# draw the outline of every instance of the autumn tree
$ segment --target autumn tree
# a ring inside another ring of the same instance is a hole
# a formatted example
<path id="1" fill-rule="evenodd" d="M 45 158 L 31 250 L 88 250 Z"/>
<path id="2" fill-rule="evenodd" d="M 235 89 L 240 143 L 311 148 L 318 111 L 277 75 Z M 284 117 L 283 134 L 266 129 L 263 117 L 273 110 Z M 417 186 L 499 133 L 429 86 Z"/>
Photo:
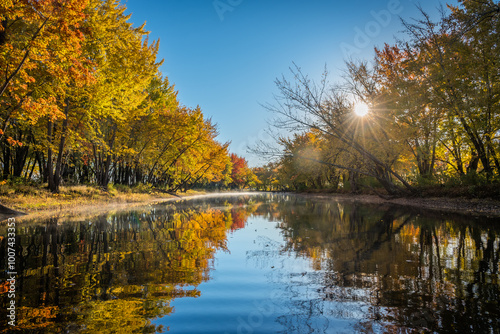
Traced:
<path id="1" fill-rule="evenodd" d="M 413 187 L 396 171 L 395 167 L 401 153 L 401 143 L 389 130 L 392 124 L 384 115 L 385 110 L 380 94 L 375 72 L 364 63 L 357 64 L 350 61 L 347 65 L 347 77 L 343 86 L 329 86 L 326 72 L 320 83 L 313 82 L 297 67 L 291 70 L 295 81 L 291 82 L 284 78 L 275 81 L 281 94 L 277 98 L 275 104 L 270 104 L 266 107 L 278 116 L 274 126 L 279 128 L 300 131 L 315 131 L 328 141 L 330 146 L 342 152 L 343 159 L 333 161 L 318 160 L 330 166 L 360 174 L 373 177 L 378 180 L 388 193 L 392 195 L 397 195 L 414 191 Z M 355 99 L 363 101 L 372 107 L 370 114 L 364 117 L 357 117 L 353 112 Z M 359 161 L 363 162 L 360 168 L 354 165 L 349 165 L 348 161 Z"/>
<path id="2" fill-rule="evenodd" d="M 161 61 L 157 61 L 158 42 L 149 43 L 144 25 L 135 28 L 128 21 L 130 15 L 123 14 L 126 8 L 114 0 L 107 0 L 102 2 L 98 1 L 91 16 L 95 29 L 88 45 L 89 56 L 98 64 L 96 76 L 97 82 L 92 86 L 89 104 L 90 111 L 86 123 L 85 134 L 93 161 L 97 184 L 105 188 L 110 180 L 110 172 L 113 158 L 119 153 L 121 137 L 128 141 L 127 132 L 130 121 L 147 111 L 147 106 L 143 103 L 147 97 L 147 87 L 158 72 Z"/>
<path id="3" fill-rule="evenodd" d="M 67 101 L 67 90 L 71 85 L 80 86 L 91 80 L 88 61 L 82 57 L 81 49 L 83 40 L 82 23 L 85 17 L 83 11 L 89 1 L 83 0 L 73 0 L 71 1 L 54 1 L 34 2 L 28 1 L 2 2 L 0 10 L 1 31 L 0 54 L 2 70 L 5 75 L 0 87 L 0 102 L 3 107 L 0 111 L 1 123 L 0 136 L 2 140 L 3 152 L 4 177 L 9 175 L 20 176 L 29 154 L 39 150 L 40 141 L 47 142 L 46 148 L 50 151 L 55 144 L 52 123 L 58 121 L 64 123 Z M 37 136 L 41 135 L 37 128 L 42 122 L 46 124 L 43 139 Z M 65 125 L 61 124 L 61 130 Z"/>
<path id="4" fill-rule="evenodd" d="M 415 193 L 414 183 L 430 184 L 449 180 L 454 177 L 465 181 L 464 175 L 470 179 L 490 181 L 499 174 L 500 164 L 498 137 L 500 127 L 498 115 L 500 97 L 498 63 L 499 56 L 498 37 L 500 14 L 498 3 L 490 0 L 463 0 L 456 6 L 449 6 L 450 12 L 442 11 L 442 18 L 436 23 L 421 9 L 422 19 L 402 22 L 409 38 L 375 50 L 376 58 L 373 64 L 363 61 L 347 61 L 344 77 L 340 84 L 330 85 L 324 76 L 319 83 L 313 82 L 297 67 L 292 69 L 292 82 L 284 77 L 276 81 L 280 93 L 274 103 L 267 106 L 277 117 L 274 124 L 277 128 L 292 133 L 289 137 L 282 137 L 282 156 L 277 160 L 285 163 L 286 169 L 281 169 L 283 180 L 297 174 L 290 162 L 301 157 L 290 149 L 295 145 L 300 146 L 297 137 L 314 131 L 318 132 L 324 154 L 318 162 L 348 172 L 351 182 L 361 176 L 374 177 L 390 195 Z M 353 110 L 362 103 L 370 109 L 365 117 L 354 116 Z M 268 146 L 256 150 L 267 154 Z"/>
<path id="5" fill-rule="evenodd" d="M 230 156 L 232 167 L 231 177 L 232 181 L 231 186 L 238 189 L 242 189 L 248 187 L 253 187 L 259 183 L 259 181 L 253 171 L 248 167 L 248 163 L 245 158 L 241 157 L 236 154 L 232 153 Z"/>
<path id="6" fill-rule="evenodd" d="M 278 172 L 279 174 L 280 165 L 279 161 L 277 162 L 271 162 L 261 167 L 254 167 L 252 170 L 255 175 L 260 182 L 257 186 L 257 189 L 265 191 L 270 191 L 281 190 L 284 188 L 283 183 L 279 177 Z"/>
<path id="7" fill-rule="evenodd" d="M 326 142 L 317 131 L 313 131 L 300 134 L 296 134 L 291 138 L 281 138 L 281 145 L 283 146 L 284 154 L 283 158 L 279 162 L 279 167 L 277 171 L 280 176 L 282 186 L 294 190 L 336 188 L 339 180 L 337 170 L 332 166 L 322 162 L 329 161 L 329 157 L 324 152 Z"/>
<path id="8" fill-rule="evenodd" d="M 422 11 L 423 18 L 413 23 L 405 22 L 405 27 L 411 39 L 405 46 L 405 51 L 425 55 L 413 61 L 428 73 L 426 80 L 431 87 L 427 94 L 435 107 L 443 111 L 447 123 L 443 126 L 449 138 L 454 139 L 458 130 L 463 134 L 470 151 L 468 166 L 469 170 L 477 171 L 479 162 L 488 178 L 499 171 L 498 146 L 493 142 L 499 127 L 496 116 L 498 112 L 498 74 L 496 62 L 498 58 L 498 34 L 499 16 L 493 1 L 461 1 L 461 7 L 450 7 L 453 13 L 444 17 L 438 22 L 433 22 L 427 14 Z M 455 160 L 461 158 L 459 149 L 448 144 L 448 150 L 454 153 Z M 463 164 L 460 160 L 457 167 L 459 173 L 463 173 Z M 474 20 L 478 20 L 477 24 L 471 25 Z"/>
<path id="9" fill-rule="evenodd" d="M 180 105 L 173 84 L 158 70 L 163 61 L 157 58 L 159 41 L 150 42 L 144 25 L 136 27 L 129 22 L 130 16 L 125 14 L 126 8 L 116 0 L 75 0 L 69 1 L 49 0 L 41 2 L 21 1 L 0 3 L 0 68 L 5 75 L 1 82 L 0 139 L 1 157 L 4 178 L 17 177 L 46 182 L 51 192 L 58 192 L 61 182 L 94 183 L 105 189 L 111 183 L 134 185 L 142 183 L 169 191 L 175 191 L 210 182 L 229 181 L 230 161 L 227 151 L 228 144 L 219 143 L 216 138 L 218 134 L 216 125 L 204 117 L 201 108 L 190 109 Z"/>
<path id="10" fill-rule="evenodd" d="M 437 158 L 437 148 L 439 140 L 443 134 L 439 126 L 443 119 L 443 110 L 431 103 L 433 96 L 428 92 L 432 91 L 426 67 L 422 67 L 417 64 L 426 54 L 402 50 L 397 46 L 390 46 L 386 44 L 383 50 L 375 49 L 379 81 L 384 97 L 387 101 L 388 115 L 398 126 L 399 134 L 409 149 L 416 165 L 419 175 L 425 178 L 433 177 Z"/>

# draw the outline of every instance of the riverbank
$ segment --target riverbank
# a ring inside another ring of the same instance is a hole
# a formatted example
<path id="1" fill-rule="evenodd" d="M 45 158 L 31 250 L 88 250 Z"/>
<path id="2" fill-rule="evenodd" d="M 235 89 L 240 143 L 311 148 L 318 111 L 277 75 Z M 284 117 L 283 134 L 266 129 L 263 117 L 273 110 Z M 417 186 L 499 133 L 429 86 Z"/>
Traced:
<path id="1" fill-rule="evenodd" d="M 476 199 L 460 197 L 456 198 L 444 197 L 406 197 L 390 199 L 385 199 L 376 195 L 363 194 L 359 195 L 351 194 L 319 193 L 301 193 L 301 195 L 312 197 L 332 200 L 353 201 L 374 204 L 389 204 L 416 208 L 429 210 L 437 212 L 455 213 L 472 216 L 500 217 L 500 200 L 492 199 Z"/>
<path id="2" fill-rule="evenodd" d="M 182 197 L 201 195 L 205 192 L 193 191 L 174 195 L 146 188 L 111 187 L 106 191 L 90 186 L 62 186 L 59 194 L 53 194 L 43 188 L 31 186 L 0 188 L 0 204 L 9 209 L 24 213 L 27 219 L 34 217 L 69 216 L 80 216 L 86 214 L 94 214 L 137 206 L 142 206 L 154 203 L 172 200 Z M 455 213 L 476 216 L 500 217 L 500 200 L 494 199 L 485 199 L 438 197 L 420 197 L 385 199 L 376 195 L 366 194 L 308 193 L 299 193 L 299 195 L 330 200 L 349 201 L 354 201 L 373 204 L 390 204 L 442 212 Z M 4 219 L 13 212 L 6 212 L 3 216 L 0 212 L 0 219 Z"/>
<path id="3" fill-rule="evenodd" d="M 41 216 L 46 217 L 57 215 L 79 215 L 90 212 L 94 213 L 103 212 L 133 206 L 144 205 L 167 200 L 175 199 L 179 197 L 201 194 L 203 192 L 190 191 L 180 194 L 170 194 L 152 189 L 142 188 L 118 187 L 119 188 L 110 187 L 105 191 L 96 187 L 80 185 L 81 186 L 62 186 L 59 194 L 53 194 L 44 188 L 33 186 L 19 185 L 21 186 L 4 186 L 0 188 L 0 204 L 7 209 L 13 210 L 23 214 L 27 217 Z M 4 214 L 12 215 L 13 211 Z M 0 211 L 0 219 L 3 215 Z"/>

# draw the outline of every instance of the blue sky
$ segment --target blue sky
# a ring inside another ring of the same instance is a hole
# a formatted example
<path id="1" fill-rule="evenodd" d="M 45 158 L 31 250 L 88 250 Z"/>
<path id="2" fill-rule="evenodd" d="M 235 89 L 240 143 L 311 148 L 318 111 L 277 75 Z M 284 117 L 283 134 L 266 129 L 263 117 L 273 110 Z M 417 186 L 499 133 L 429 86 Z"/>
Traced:
<path id="1" fill-rule="evenodd" d="M 230 150 L 247 158 L 251 166 L 260 165 L 262 161 L 246 152 L 246 146 L 254 144 L 258 140 L 269 140 L 264 131 L 267 126 L 266 121 L 273 117 L 260 105 L 274 100 L 272 95 L 278 93 L 273 82 L 276 78 L 289 73 L 289 68 L 294 62 L 313 78 L 319 78 L 326 63 L 332 82 L 340 76 L 344 68 L 344 60 L 348 56 L 361 59 L 373 60 L 373 47 L 395 42 L 394 37 L 404 38 L 399 17 L 407 19 L 419 17 L 416 3 L 435 16 L 440 2 L 433 0 L 352 0 L 348 1 L 302 0 L 121 0 L 132 14 L 130 21 L 136 26 L 146 22 L 146 29 L 150 31 L 150 39 L 160 39 L 159 57 L 165 59 L 162 71 L 177 88 L 180 102 L 189 107 L 200 105 L 205 115 L 218 124 L 220 142 L 232 141 Z M 456 0 L 448 0 L 448 3 L 456 4 Z"/>

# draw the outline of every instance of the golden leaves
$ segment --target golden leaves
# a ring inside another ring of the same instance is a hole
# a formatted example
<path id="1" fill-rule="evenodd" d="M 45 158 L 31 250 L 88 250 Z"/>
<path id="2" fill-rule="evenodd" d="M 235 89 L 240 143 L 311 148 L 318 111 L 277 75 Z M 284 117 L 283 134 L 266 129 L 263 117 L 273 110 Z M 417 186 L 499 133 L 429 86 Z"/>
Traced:
<path id="1" fill-rule="evenodd" d="M 13 146 L 13 147 L 17 146 L 22 147 L 23 145 L 23 143 L 19 141 L 12 139 L 14 138 L 8 137 L 6 139 L 9 145 Z"/>

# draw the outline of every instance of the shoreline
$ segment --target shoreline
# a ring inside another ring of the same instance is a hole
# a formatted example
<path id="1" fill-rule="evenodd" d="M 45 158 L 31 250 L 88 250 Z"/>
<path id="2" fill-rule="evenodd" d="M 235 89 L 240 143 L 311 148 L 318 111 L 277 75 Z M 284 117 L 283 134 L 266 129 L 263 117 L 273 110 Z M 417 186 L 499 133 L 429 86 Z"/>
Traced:
<path id="1" fill-rule="evenodd" d="M 40 218 L 63 217 L 100 213 L 108 211 L 119 210 L 129 207 L 145 206 L 160 202 L 173 200 L 202 193 L 193 191 L 179 194 L 170 194 L 158 192 L 107 192 L 91 187 L 79 186 L 77 187 L 68 187 L 58 194 L 52 194 L 45 189 L 35 188 L 31 188 L 29 193 L 14 193 L 0 196 L 0 221 L 3 221 L 10 217 L 13 217 L 20 221 Z"/>
<path id="2" fill-rule="evenodd" d="M 500 201 L 491 199 L 478 199 L 462 198 L 440 197 L 427 197 L 421 198 L 409 197 L 405 197 L 390 199 L 385 199 L 375 195 L 371 195 L 363 194 L 359 195 L 349 194 L 341 194 L 329 193 L 325 194 L 317 193 L 297 193 L 306 196 L 333 200 L 352 201 L 373 204 L 387 204 L 428 210 L 443 213 L 452 213 L 470 216 L 484 216 L 490 218 L 500 218 Z"/>
<path id="3" fill-rule="evenodd" d="M 199 191 L 188 191 L 187 193 L 175 194 L 153 193 L 154 194 L 141 193 L 139 198 L 129 199 L 125 197 L 102 197 L 98 199 L 94 199 L 89 203 L 81 205 L 80 203 L 86 200 L 84 197 L 74 198 L 63 204 L 55 205 L 41 209 L 29 209 L 24 212 L 18 211 L 18 208 L 12 209 L 9 207 L 0 204 L 0 223 L 5 221 L 12 216 L 18 221 L 26 221 L 40 219 L 82 217 L 87 217 L 105 213 L 123 210 L 136 207 L 144 207 L 157 204 L 186 200 L 204 197 L 210 197 L 243 195 L 263 193 L 264 192 L 248 192 L 250 191 L 207 193 Z M 0 197 L 1 203 L 3 203 L 4 198 Z"/>

